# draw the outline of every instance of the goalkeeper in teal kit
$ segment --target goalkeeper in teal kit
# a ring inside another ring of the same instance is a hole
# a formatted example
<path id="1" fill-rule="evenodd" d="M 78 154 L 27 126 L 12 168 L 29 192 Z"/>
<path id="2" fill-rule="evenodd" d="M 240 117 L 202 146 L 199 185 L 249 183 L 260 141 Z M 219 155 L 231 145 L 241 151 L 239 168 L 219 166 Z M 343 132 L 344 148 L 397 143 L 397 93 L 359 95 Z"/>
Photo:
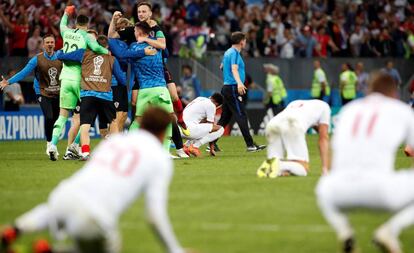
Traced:
<path id="1" fill-rule="evenodd" d="M 164 75 L 164 68 L 162 58 L 162 52 L 158 51 L 156 55 L 139 58 L 135 57 L 136 51 L 141 50 L 149 46 L 147 43 L 132 43 L 127 50 L 121 46 L 118 39 L 109 39 L 109 46 L 111 51 L 117 58 L 128 59 L 132 66 L 132 70 L 137 77 L 140 86 L 138 94 L 136 109 L 136 118 L 130 129 L 135 129 L 139 127 L 141 118 L 145 110 L 150 106 L 155 106 L 160 107 L 172 114 L 174 113 L 171 98 L 166 83 Z M 149 37 L 149 35 L 152 30 L 147 22 L 140 22 L 135 25 L 135 37 Z M 171 123 L 166 132 L 166 138 L 164 142 L 164 148 L 168 151 L 171 143 L 172 128 Z"/>
<path id="2" fill-rule="evenodd" d="M 80 99 L 81 64 L 80 63 L 64 61 L 62 70 L 60 76 L 61 85 L 60 94 L 60 115 L 54 125 L 51 144 L 49 151 L 49 156 L 52 161 L 56 161 L 58 158 L 57 144 L 60 136 L 65 125 L 69 115 L 69 111 L 75 109 Z M 78 15 L 76 19 L 76 29 L 70 29 L 67 25 L 69 16 L 74 13 L 74 6 L 67 6 L 60 23 L 60 31 L 64 42 L 63 49 L 64 53 L 69 53 L 80 49 L 84 49 L 88 48 L 97 53 L 103 54 L 107 54 L 108 50 L 100 45 L 87 34 L 89 18 L 83 15 Z M 71 144 L 79 128 L 79 123 L 73 130 L 71 135 L 68 139 L 68 144 Z"/>

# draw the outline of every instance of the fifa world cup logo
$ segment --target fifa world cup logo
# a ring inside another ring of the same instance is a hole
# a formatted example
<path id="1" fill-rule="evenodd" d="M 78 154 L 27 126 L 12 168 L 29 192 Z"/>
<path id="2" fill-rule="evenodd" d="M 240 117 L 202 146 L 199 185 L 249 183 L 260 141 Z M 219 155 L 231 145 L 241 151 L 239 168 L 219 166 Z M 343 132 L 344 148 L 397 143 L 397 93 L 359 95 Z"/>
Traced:
<path id="1" fill-rule="evenodd" d="M 48 73 L 50 80 L 50 85 L 53 86 L 57 85 L 58 84 L 56 79 L 58 72 L 58 71 L 55 67 L 51 67 L 50 69 L 49 67 Z"/>
<path id="2" fill-rule="evenodd" d="M 96 75 L 101 75 L 101 67 L 104 61 L 103 57 L 102 56 L 99 56 L 95 57 L 93 61 L 94 63 L 94 69 L 93 74 Z"/>

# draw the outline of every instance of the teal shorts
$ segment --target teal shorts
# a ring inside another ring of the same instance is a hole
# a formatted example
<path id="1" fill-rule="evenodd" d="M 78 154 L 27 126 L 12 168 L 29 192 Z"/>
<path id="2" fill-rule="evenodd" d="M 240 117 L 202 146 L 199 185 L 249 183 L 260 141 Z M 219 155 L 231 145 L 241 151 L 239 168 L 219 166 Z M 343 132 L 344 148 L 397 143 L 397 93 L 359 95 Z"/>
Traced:
<path id="1" fill-rule="evenodd" d="M 68 80 L 61 80 L 60 97 L 60 108 L 68 109 L 71 110 L 75 109 L 78 104 L 80 100 L 80 82 L 76 81 Z"/>

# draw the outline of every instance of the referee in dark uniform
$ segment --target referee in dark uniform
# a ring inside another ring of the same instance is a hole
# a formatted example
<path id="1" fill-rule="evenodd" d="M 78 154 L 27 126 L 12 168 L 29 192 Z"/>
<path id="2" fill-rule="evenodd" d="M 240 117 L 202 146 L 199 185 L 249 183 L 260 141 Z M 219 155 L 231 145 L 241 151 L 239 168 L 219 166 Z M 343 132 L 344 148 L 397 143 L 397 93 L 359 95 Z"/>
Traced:
<path id="1" fill-rule="evenodd" d="M 244 33 L 240 32 L 234 32 L 231 36 L 232 47 L 228 49 L 225 53 L 220 67 L 223 71 L 224 85 L 221 92 L 224 98 L 221 117 L 218 124 L 224 127 L 230 122 L 232 116 L 234 115 L 237 123 L 238 124 L 246 144 L 248 152 L 255 152 L 263 149 L 267 146 L 261 145 L 256 145 L 254 142 L 249 130 L 247 116 L 243 101 L 243 96 L 246 92 L 246 87 L 244 86 L 245 76 L 245 65 L 240 53 L 246 44 L 246 37 Z"/>

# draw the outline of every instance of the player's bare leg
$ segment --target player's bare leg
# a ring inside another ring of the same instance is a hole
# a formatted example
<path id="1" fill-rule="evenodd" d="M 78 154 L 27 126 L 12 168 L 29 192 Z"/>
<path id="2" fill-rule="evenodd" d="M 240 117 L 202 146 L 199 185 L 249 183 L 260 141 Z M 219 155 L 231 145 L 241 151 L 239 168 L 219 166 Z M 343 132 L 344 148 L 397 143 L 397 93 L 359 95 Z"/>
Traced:
<path id="1" fill-rule="evenodd" d="M 108 136 L 109 132 L 108 128 L 104 128 L 106 129 L 99 129 L 100 135 L 102 139 L 104 139 Z"/>
<path id="2" fill-rule="evenodd" d="M 118 126 L 119 132 L 123 132 L 125 123 L 128 116 L 128 114 L 129 113 L 125 112 L 120 111 L 122 112 L 117 112 L 116 118 Z"/>
<path id="3" fill-rule="evenodd" d="M 114 134 L 119 133 L 119 129 L 118 122 L 114 119 L 110 124 L 109 128 L 109 132 L 110 134 Z"/>
<path id="4" fill-rule="evenodd" d="M 68 146 L 70 146 L 74 141 L 79 130 L 80 126 L 80 114 L 78 113 L 74 113 L 72 117 L 72 122 L 70 130 L 69 128 L 68 137 Z"/>

